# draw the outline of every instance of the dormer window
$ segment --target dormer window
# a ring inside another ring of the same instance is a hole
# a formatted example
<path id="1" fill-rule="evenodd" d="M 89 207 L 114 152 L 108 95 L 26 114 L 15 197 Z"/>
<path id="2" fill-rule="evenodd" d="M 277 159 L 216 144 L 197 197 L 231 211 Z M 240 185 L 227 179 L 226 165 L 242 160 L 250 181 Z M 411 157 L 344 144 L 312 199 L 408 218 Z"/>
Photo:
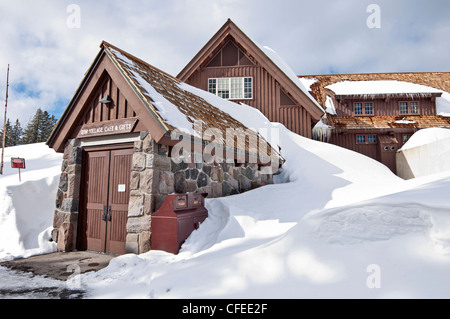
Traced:
<path id="1" fill-rule="evenodd" d="M 209 92 L 225 99 L 233 100 L 246 99 L 253 99 L 253 77 L 234 77 L 232 78 L 210 78 L 208 81 L 208 90 Z"/>

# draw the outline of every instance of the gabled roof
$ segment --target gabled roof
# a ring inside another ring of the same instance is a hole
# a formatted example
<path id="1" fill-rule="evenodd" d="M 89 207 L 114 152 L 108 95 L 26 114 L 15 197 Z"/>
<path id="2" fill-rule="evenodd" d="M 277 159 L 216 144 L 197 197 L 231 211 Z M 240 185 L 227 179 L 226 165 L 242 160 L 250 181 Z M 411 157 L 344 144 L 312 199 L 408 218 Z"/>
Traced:
<path id="1" fill-rule="evenodd" d="M 259 143 L 265 143 L 270 154 L 278 154 L 262 136 L 251 130 L 234 118 L 196 93 L 197 89 L 181 82 L 172 76 L 158 69 L 136 57 L 106 42 L 102 42 L 100 51 L 63 114 L 55 129 L 46 143 L 60 152 L 70 134 L 70 130 L 62 130 L 64 126 L 76 125 L 82 113 L 88 97 L 91 93 L 87 89 L 95 80 L 93 75 L 100 64 L 105 64 L 104 68 L 116 82 L 121 81 L 128 84 L 128 91 L 130 87 L 134 93 L 134 110 L 139 121 L 143 122 L 146 128 L 157 142 L 169 137 L 171 132 L 177 129 L 185 135 L 189 135 L 201 139 L 206 132 L 222 132 L 225 139 L 227 129 L 231 128 L 239 132 L 244 132 L 249 137 L 246 141 L 245 146 L 238 144 L 235 150 L 244 152 L 248 155 L 257 156 Z M 225 140 L 220 140 L 215 136 L 214 142 L 225 146 Z M 229 103 L 236 105 L 231 102 L 220 99 L 220 103 Z"/>
<path id="2" fill-rule="evenodd" d="M 234 23 L 230 18 L 219 30 L 205 45 L 183 69 L 176 77 L 184 82 L 202 65 L 204 61 L 210 58 L 213 54 L 215 49 L 218 47 L 231 35 L 238 44 L 239 44 L 273 76 L 283 87 L 288 88 L 292 95 L 295 91 L 302 104 L 311 114 L 314 118 L 318 119 L 323 115 L 324 110 L 320 104 L 313 97 L 299 80 L 295 73 L 289 67 L 278 55 L 275 51 L 267 47 L 261 46 L 251 39 L 240 29 Z"/>

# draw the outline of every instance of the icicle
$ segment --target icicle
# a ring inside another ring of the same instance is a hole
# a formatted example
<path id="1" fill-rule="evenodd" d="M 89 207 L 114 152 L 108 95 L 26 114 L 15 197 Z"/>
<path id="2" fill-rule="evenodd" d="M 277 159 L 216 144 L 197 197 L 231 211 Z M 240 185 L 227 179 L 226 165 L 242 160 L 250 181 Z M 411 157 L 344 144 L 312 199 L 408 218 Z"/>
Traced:
<path id="1" fill-rule="evenodd" d="M 324 142 L 329 142 L 331 137 L 332 129 L 332 127 L 324 123 L 322 119 L 314 126 L 314 127 L 312 131 L 312 136 L 314 140 L 316 140 Z"/>

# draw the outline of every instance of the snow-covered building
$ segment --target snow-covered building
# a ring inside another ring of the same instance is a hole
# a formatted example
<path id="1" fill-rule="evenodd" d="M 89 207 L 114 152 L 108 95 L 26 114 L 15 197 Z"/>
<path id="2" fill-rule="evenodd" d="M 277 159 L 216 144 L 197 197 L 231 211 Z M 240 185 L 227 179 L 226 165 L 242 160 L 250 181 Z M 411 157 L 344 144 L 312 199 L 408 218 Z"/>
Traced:
<path id="1" fill-rule="evenodd" d="M 282 159 L 277 151 L 257 132 L 248 128 L 229 114 L 229 112 L 245 112 L 245 108 L 188 85 L 132 55 L 104 41 L 99 52 L 46 144 L 60 153 L 64 153 L 61 176 L 58 190 L 52 235 L 60 251 L 91 250 L 118 254 L 129 253 L 142 253 L 151 250 L 152 216 L 162 205 L 168 194 L 207 193 L 209 197 L 219 197 L 244 192 L 273 182 L 272 176 L 277 170 Z"/>
<path id="2" fill-rule="evenodd" d="M 260 111 L 272 122 L 280 122 L 293 132 L 306 137 L 312 137 L 312 129 L 324 113 L 322 106 L 314 99 L 297 76 L 276 52 L 268 47 L 260 45 L 251 39 L 229 19 L 183 69 L 176 77 L 180 80 L 196 87 L 237 103 L 242 103 L 254 107 Z"/>
<path id="3" fill-rule="evenodd" d="M 252 40 L 229 19 L 182 70 L 176 77 L 182 81 L 236 103 L 249 105 L 260 110 L 271 122 L 280 122 L 292 131 L 303 136 L 332 143 L 358 152 L 382 162 L 396 172 L 395 153 L 418 129 L 433 127 L 450 127 L 450 90 L 450 73 L 444 72 L 325 75 L 297 76 L 275 51 Z"/>
<path id="4" fill-rule="evenodd" d="M 300 76 L 301 80 L 307 84 L 312 95 L 325 104 L 326 114 L 313 130 L 313 138 L 324 141 L 359 152 L 381 162 L 396 173 L 396 153 L 416 131 L 425 128 L 450 128 L 450 95 L 445 90 L 449 84 L 450 73 L 398 73 L 394 74 L 368 74 Z M 418 84 L 427 83 L 428 85 Z"/>

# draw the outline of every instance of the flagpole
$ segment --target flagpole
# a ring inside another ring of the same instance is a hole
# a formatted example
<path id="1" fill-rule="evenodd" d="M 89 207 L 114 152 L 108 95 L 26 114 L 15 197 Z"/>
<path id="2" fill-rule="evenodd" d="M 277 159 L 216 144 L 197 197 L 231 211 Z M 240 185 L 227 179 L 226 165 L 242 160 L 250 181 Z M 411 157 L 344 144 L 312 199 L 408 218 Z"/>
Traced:
<path id="1" fill-rule="evenodd" d="M 3 175 L 4 159 L 4 153 L 6 138 L 6 132 L 7 112 L 7 104 L 8 98 L 9 78 L 9 67 L 10 65 L 8 63 L 7 76 L 6 95 L 5 104 L 4 123 L 3 134 L 2 149 L 1 160 L 0 175 Z"/>

